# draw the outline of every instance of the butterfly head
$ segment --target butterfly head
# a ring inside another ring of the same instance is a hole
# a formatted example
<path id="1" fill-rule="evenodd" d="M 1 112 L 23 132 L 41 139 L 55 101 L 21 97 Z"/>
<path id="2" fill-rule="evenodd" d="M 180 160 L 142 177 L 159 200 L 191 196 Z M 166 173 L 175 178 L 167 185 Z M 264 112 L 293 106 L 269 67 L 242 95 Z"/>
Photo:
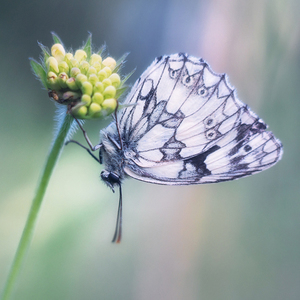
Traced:
<path id="1" fill-rule="evenodd" d="M 113 172 L 110 172 L 106 170 L 103 170 L 101 173 L 101 178 L 108 187 L 110 187 L 113 192 L 114 192 L 114 186 L 120 186 L 121 184 L 121 180 L 119 175 Z"/>

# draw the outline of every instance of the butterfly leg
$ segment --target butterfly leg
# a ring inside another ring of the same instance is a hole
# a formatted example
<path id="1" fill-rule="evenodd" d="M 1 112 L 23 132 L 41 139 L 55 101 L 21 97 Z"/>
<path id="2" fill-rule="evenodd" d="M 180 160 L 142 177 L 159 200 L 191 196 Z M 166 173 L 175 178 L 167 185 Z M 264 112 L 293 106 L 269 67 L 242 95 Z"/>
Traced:
<path id="1" fill-rule="evenodd" d="M 72 115 L 75 120 L 77 123 L 79 127 L 83 133 L 84 137 L 86 140 L 89 146 L 92 151 L 95 151 L 101 148 L 102 144 L 98 144 L 94 146 L 92 144 L 90 140 L 87 135 L 86 131 L 85 131 L 80 123 L 77 118 L 76 118 Z"/>
<path id="2" fill-rule="evenodd" d="M 74 143 L 78 145 L 87 151 L 98 163 L 102 164 L 102 160 L 100 156 L 100 159 L 97 158 L 91 151 L 91 150 L 80 143 L 74 140 L 70 140 L 65 143 L 65 145 L 68 145 L 70 143 Z"/>
<path id="3" fill-rule="evenodd" d="M 74 140 L 70 140 L 65 143 L 65 145 L 68 145 L 70 143 L 74 143 L 80 146 L 86 150 L 98 163 L 102 164 L 102 160 L 101 151 L 102 144 L 98 144 L 95 146 L 93 146 L 90 140 L 87 135 L 86 131 L 85 131 L 80 123 L 77 118 L 73 116 L 73 115 L 69 110 L 69 112 L 73 117 L 77 123 L 80 129 L 82 130 L 84 137 L 86 140 L 90 148 L 90 149 L 84 146 L 80 143 Z M 90 151 L 95 151 L 99 149 L 100 150 L 99 153 L 99 159 Z"/>

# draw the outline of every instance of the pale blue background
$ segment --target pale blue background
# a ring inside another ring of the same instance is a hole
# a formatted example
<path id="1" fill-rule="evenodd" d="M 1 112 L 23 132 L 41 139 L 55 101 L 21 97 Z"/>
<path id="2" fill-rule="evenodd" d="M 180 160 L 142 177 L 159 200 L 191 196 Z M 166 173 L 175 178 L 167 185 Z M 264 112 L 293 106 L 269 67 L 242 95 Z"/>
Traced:
<path id="1" fill-rule="evenodd" d="M 0 4 L 0 124 L 1 128 L 0 231 L 0 288 L 2 288 L 15 252 L 34 193 L 39 175 L 52 139 L 53 119 L 55 108 L 31 73 L 28 57 L 38 58 L 40 53 L 37 40 L 50 47 L 52 42 L 50 31 L 55 31 L 68 47 L 78 48 L 87 37 L 87 31 L 92 32 L 94 44 L 99 47 L 106 41 L 111 55 L 118 57 L 129 50 L 128 63 L 123 71 L 128 72 L 137 67 L 132 84 L 156 56 L 182 51 L 206 59 L 217 73 L 227 73 L 241 100 L 249 105 L 266 122 L 285 147 L 284 159 L 274 167 L 260 174 L 233 182 L 205 186 L 169 187 L 146 184 L 132 179 L 124 182 L 124 233 L 121 245 L 111 244 L 116 218 L 118 194 L 113 194 L 100 182 L 99 175 L 102 168 L 81 149 L 72 145 L 65 148 L 49 185 L 28 257 L 21 273 L 14 299 L 135 299 L 139 300 L 166 299 L 244 300 L 261 299 L 300 299 L 300 216 L 299 136 L 300 40 L 299 1 L 288 0 L 244 1 L 149 0 L 111 1 L 21 1 L 13 0 Z M 98 135 L 101 125 L 99 121 L 89 121 L 85 127 L 94 143 L 98 142 Z M 78 132 L 74 138 L 83 142 L 82 134 Z"/>

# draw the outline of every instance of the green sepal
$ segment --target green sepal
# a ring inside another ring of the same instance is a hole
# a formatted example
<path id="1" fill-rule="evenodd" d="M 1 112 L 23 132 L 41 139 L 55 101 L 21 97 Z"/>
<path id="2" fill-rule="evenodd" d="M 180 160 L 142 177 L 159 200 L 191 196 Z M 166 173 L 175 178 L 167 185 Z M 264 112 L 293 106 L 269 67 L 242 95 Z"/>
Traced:
<path id="1" fill-rule="evenodd" d="M 45 70 L 42 65 L 32 58 L 30 58 L 30 64 L 34 74 L 42 83 L 45 88 L 48 89 L 47 84 L 47 75 Z"/>
<path id="2" fill-rule="evenodd" d="M 120 85 L 117 89 L 115 98 L 117 99 L 122 95 L 128 90 L 129 86 L 125 85 L 126 81 L 130 78 L 135 71 L 137 69 L 133 69 L 131 72 L 124 76 L 122 80 L 121 81 Z"/>
<path id="3" fill-rule="evenodd" d="M 129 73 L 122 78 L 121 81 L 119 88 L 119 89 L 123 87 L 128 79 L 132 76 L 136 69 L 136 68 L 134 69 Z"/>
<path id="4" fill-rule="evenodd" d="M 125 62 L 125 60 L 129 54 L 129 52 L 126 53 L 116 61 L 116 66 L 113 71 L 113 73 L 117 73 L 123 65 Z"/>
<path id="5" fill-rule="evenodd" d="M 38 42 L 38 44 L 41 49 L 43 53 L 43 58 L 40 59 L 45 63 L 43 64 L 45 64 L 47 60 L 51 55 L 49 50 L 48 47 L 44 46 L 43 44 Z"/>
<path id="6" fill-rule="evenodd" d="M 96 53 L 97 54 L 101 56 L 102 56 L 103 52 L 106 50 L 106 46 L 104 43 Z"/>
<path id="7" fill-rule="evenodd" d="M 132 107 L 136 106 L 137 104 L 136 103 L 132 104 L 123 104 L 119 102 L 118 105 L 118 109 L 117 107 L 118 111 L 125 108 Z"/>
<path id="8" fill-rule="evenodd" d="M 86 52 L 87 56 L 87 61 L 89 61 L 91 57 L 92 53 L 92 35 L 90 32 L 87 40 L 84 46 L 83 45 L 83 50 Z"/>
<path id="9" fill-rule="evenodd" d="M 117 89 L 116 92 L 115 98 L 117 99 L 127 91 L 129 87 L 128 86 L 124 86 L 122 87 Z"/>
<path id="10" fill-rule="evenodd" d="M 64 46 L 63 43 L 56 33 L 52 32 L 51 32 L 54 43 L 54 44 L 58 43 Z"/>

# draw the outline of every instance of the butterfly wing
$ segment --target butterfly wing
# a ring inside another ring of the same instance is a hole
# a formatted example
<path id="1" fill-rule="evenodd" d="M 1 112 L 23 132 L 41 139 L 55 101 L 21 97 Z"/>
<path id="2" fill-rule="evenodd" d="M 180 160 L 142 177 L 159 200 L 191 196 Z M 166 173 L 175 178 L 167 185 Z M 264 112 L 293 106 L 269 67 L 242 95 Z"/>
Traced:
<path id="1" fill-rule="evenodd" d="M 282 157 L 282 146 L 279 140 L 270 132 L 266 131 L 267 125 L 244 104 L 236 98 L 234 91 L 229 85 L 225 75 L 215 74 L 203 60 L 181 53 L 157 58 L 143 74 L 135 84 L 125 101 L 127 107 L 118 113 L 119 128 L 122 139 L 125 159 L 124 169 L 125 173 L 134 178 L 144 181 L 155 183 L 173 185 L 210 183 L 236 179 L 256 173 L 271 167 Z"/>

